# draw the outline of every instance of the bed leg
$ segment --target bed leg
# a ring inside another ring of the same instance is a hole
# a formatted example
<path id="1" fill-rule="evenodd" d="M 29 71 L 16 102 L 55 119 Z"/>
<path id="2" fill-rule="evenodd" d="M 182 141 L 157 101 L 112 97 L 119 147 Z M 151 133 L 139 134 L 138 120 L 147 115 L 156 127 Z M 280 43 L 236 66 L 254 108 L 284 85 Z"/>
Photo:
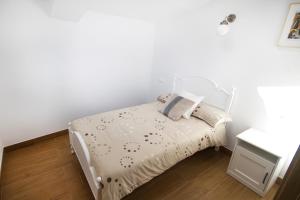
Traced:
<path id="1" fill-rule="evenodd" d="M 74 154 L 75 152 L 71 144 L 70 145 L 70 150 L 71 154 Z"/>
<path id="2" fill-rule="evenodd" d="M 215 146 L 215 148 L 214 148 L 217 153 L 220 149 L 220 147 L 219 146 Z"/>
<path id="3" fill-rule="evenodd" d="M 102 190 L 103 189 L 99 188 L 98 192 L 97 196 L 98 194 L 97 199 L 94 200 L 102 200 Z"/>

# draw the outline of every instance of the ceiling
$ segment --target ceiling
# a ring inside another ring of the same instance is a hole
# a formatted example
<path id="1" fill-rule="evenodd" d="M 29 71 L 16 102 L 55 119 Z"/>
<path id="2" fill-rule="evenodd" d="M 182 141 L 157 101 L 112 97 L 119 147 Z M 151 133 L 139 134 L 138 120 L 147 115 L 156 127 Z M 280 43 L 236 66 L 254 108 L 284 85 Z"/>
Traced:
<path id="1" fill-rule="evenodd" d="M 204 4 L 210 0 L 45 0 L 34 0 L 40 5 L 47 6 L 46 10 L 50 11 L 51 15 L 53 16 L 71 20 L 79 20 L 83 16 L 86 11 L 92 11 L 99 12 L 110 15 L 115 15 L 120 16 L 131 17 L 149 21 L 156 22 L 166 19 L 171 18 L 183 12 L 188 12 L 188 11 Z"/>

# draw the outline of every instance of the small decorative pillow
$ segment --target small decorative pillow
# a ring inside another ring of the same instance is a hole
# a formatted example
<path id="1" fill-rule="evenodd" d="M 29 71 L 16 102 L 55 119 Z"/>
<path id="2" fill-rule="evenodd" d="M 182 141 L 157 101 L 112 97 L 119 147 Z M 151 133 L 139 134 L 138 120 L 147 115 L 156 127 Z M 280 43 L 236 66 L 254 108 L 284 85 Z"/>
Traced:
<path id="1" fill-rule="evenodd" d="M 166 103 L 168 100 L 172 95 L 173 94 L 169 93 L 167 94 L 163 94 L 157 97 L 157 100 L 163 103 Z"/>
<path id="2" fill-rule="evenodd" d="M 196 108 L 204 99 L 206 97 L 202 96 L 198 96 L 192 93 L 186 91 L 182 91 L 178 94 L 181 96 L 194 102 L 194 105 L 188 110 L 183 114 L 183 117 L 186 119 L 190 119 L 190 117 L 192 113 Z"/>
<path id="3" fill-rule="evenodd" d="M 220 109 L 210 105 L 203 103 L 200 104 L 200 105 L 196 107 L 196 108 L 192 114 L 192 116 L 196 117 L 203 120 L 210 125 L 210 126 L 215 127 L 220 124 L 223 123 L 232 121 L 231 117 L 226 113 Z"/>
<path id="4" fill-rule="evenodd" d="M 170 97 L 170 98 L 163 106 L 163 107 L 160 111 L 160 112 L 168 117 L 173 120 L 176 121 L 180 119 L 186 111 L 192 108 L 194 104 L 194 102 L 177 95 L 175 94 Z"/>

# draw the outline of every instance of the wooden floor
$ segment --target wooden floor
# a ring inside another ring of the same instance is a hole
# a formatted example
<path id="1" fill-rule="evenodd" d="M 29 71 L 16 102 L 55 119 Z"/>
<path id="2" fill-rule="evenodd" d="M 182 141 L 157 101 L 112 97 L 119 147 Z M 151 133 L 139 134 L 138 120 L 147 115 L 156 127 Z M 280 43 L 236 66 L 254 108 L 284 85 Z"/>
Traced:
<path id="1" fill-rule="evenodd" d="M 76 157 L 70 154 L 67 134 L 58 137 L 43 141 L 37 143 L 5 154 L 2 174 L 1 187 L 1 200 L 92 200 L 93 197 Z M 151 181 L 143 186 L 137 189 L 131 194 L 123 199 L 126 200 L 154 199 L 171 200 L 200 200 L 250 200 L 261 199 L 272 200 L 278 188 L 278 184 L 274 186 L 265 198 L 261 198 L 250 190 L 225 173 L 229 160 L 229 156 L 221 152 L 215 152 L 212 148 L 198 153 L 173 167 L 162 175 L 155 178 Z"/>

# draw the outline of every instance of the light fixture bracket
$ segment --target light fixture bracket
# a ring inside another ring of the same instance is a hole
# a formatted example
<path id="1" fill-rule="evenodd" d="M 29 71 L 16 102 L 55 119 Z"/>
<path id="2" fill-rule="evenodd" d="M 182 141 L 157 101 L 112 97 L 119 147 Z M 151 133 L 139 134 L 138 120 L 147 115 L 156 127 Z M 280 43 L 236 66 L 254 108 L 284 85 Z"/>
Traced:
<path id="1" fill-rule="evenodd" d="M 235 14 L 231 14 L 227 16 L 226 16 L 224 20 L 220 22 L 220 24 L 218 28 L 218 33 L 219 35 L 223 35 L 227 34 L 227 33 L 230 29 L 229 24 L 234 22 L 236 20 L 236 16 Z"/>
<path id="2" fill-rule="evenodd" d="M 220 24 L 221 25 L 228 25 L 229 24 L 227 20 L 223 20 Z"/>

